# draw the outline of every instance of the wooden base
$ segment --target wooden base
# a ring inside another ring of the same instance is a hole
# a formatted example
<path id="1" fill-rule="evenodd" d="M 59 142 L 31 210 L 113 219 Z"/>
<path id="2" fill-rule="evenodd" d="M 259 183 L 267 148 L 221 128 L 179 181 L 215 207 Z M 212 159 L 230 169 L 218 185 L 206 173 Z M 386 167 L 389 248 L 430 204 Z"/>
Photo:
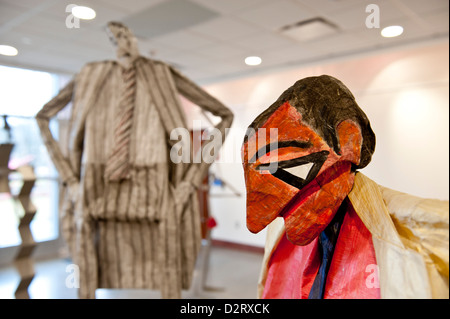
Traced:
<path id="1" fill-rule="evenodd" d="M 23 176 L 23 185 L 19 193 L 15 198 L 15 199 L 19 201 L 24 210 L 24 214 L 20 219 L 18 228 L 22 241 L 14 261 L 14 265 L 19 273 L 21 279 L 16 289 L 15 293 L 16 299 L 29 299 L 28 288 L 34 277 L 35 273 L 31 256 L 36 246 L 30 227 L 30 225 L 36 213 L 36 208 L 32 203 L 30 197 L 32 189 L 36 179 L 32 166 L 24 166 L 17 169 L 17 171 Z"/>

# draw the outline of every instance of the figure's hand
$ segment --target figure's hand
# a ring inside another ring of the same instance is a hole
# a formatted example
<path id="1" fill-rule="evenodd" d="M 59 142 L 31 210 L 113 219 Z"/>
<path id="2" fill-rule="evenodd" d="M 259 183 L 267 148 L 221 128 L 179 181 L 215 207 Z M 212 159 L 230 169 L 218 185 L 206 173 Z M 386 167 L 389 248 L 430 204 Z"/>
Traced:
<path id="1" fill-rule="evenodd" d="M 183 206 L 188 200 L 188 199 L 192 193 L 195 189 L 194 185 L 191 182 L 187 181 L 183 181 L 178 185 L 174 191 L 175 191 L 175 200 L 178 205 Z"/>
<path id="2" fill-rule="evenodd" d="M 78 200 L 80 189 L 80 185 L 79 181 L 74 179 L 68 182 L 67 181 L 67 186 L 68 192 L 70 199 L 73 203 L 76 203 Z"/>

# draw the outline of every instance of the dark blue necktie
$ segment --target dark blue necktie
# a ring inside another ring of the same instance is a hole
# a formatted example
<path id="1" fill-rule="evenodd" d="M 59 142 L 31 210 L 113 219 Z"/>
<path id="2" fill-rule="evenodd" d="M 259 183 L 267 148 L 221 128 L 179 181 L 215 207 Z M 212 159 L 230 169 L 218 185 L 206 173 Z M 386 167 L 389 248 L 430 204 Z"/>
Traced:
<path id="1" fill-rule="evenodd" d="M 322 257 L 321 260 L 321 264 L 309 294 L 308 299 L 323 299 L 328 271 L 330 267 L 334 251 L 338 237 L 341 226 L 346 213 L 348 204 L 346 198 L 343 202 L 335 216 L 328 226 L 323 230 L 319 236 L 319 251 Z"/>

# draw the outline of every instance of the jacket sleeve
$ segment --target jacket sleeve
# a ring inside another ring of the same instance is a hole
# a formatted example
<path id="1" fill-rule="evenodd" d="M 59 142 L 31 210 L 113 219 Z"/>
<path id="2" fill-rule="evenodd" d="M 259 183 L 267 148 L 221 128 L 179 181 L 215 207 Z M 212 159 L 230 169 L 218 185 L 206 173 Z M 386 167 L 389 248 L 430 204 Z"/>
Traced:
<path id="1" fill-rule="evenodd" d="M 175 69 L 171 67 L 170 69 L 174 79 L 176 87 L 181 95 L 204 110 L 212 113 L 212 114 L 221 118 L 221 120 L 215 127 L 220 133 L 221 138 L 220 143 L 221 146 L 225 140 L 226 134 L 227 133 L 225 129 L 230 127 L 234 117 L 232 112 L 227 107 L 196 84 L 194 82 L 187 78 Z M 193 185 L 197 187 L 199 186 L 209 167 L 213 163 L 202 160 L 198 165 L 191 165 L 186 172 L 184 180 L 190 180 Z M 219 143 L 219 141 L 208 143 L 212 148 L 215 143 Z M 204 152 L 208 152 L 211 150 L 201 150 Z"/>
<path id="2" fill-rule="evenodd" d="M 59 174 L 64 185 L 69 185 L 78 183 L 79 179 L 75 174 L 68 159 L 64 156 L 59 144 L 55 139 L 50 131 L 49 124 L 50 120 L 68 104 L 72 99 L 74 88 L 74 80 L 72 80 L 51 100 L 46 104 L 43 107 L 36 115 L 36 120 L 40 130 L 42 138 L 50 156 Z"/>
<path id="3" fill-rule="evenodd" d="M 449 235 L 449 202 L 442 200 L 422 198 L 393 190 L 385 187 L 380 187 L 384 201 L 389 211 L 392 220 L 403 244 L 408 248 L 420 254 L 425 262 L 432 298 L 443 298 L 447 299 L 449 295 Z"/>

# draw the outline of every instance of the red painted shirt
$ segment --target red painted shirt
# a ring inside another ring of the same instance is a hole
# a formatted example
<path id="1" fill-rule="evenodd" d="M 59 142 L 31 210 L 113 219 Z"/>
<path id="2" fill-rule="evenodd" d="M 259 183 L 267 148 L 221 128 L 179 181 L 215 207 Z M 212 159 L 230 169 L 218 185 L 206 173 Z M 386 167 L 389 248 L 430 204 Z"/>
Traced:
<path id="1" fill-rule="evenodd" d="M 350 206 L 342 224 L 327 277 L 324 296 L 325 299 L 380 299 L 380 293 L 375 253 L 371 235 L 352 207 Z M 318 238 L 314 239 L 311 243 L 305 246 L 294 245 L 283 235 L 269 262 L 267 277 L 262 297 L 266 299 L 307 299 L 320 265 L 321 256 L 318 247 Z"/>

